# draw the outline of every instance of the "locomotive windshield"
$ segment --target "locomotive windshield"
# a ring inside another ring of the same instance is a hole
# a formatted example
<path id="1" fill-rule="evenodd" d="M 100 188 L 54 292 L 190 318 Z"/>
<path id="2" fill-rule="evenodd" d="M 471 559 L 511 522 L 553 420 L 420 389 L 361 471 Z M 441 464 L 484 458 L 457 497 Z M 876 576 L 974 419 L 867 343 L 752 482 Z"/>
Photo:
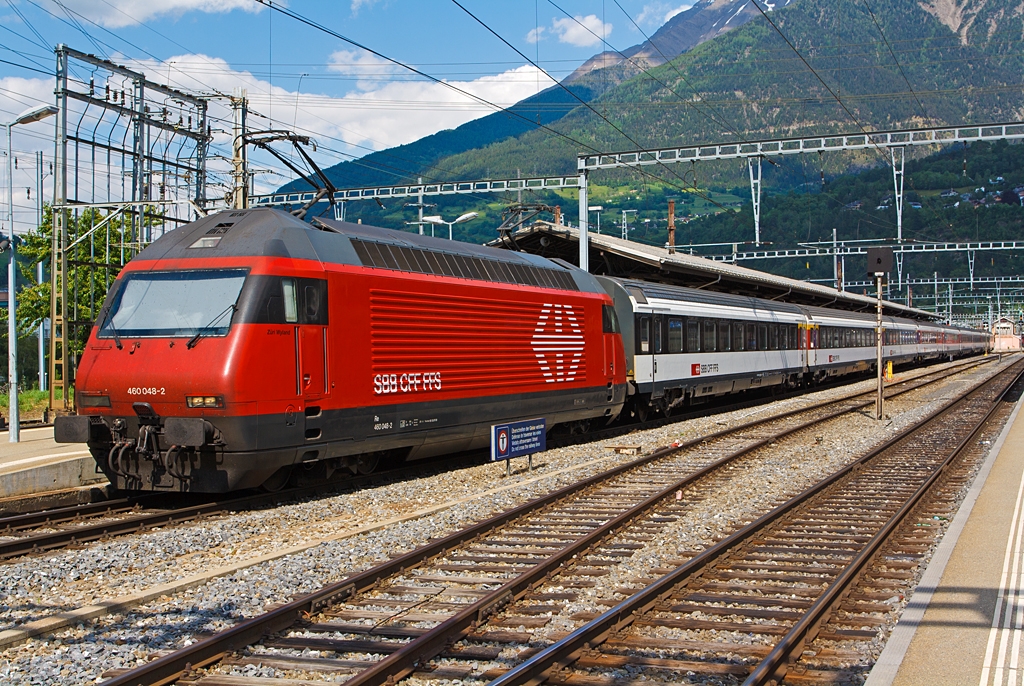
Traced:
<path id="1" fill-rule="evenodd" d="M 233 313 L 228 312 L 237 301 L 248 270 L 241 269 L 224 269 L 163 272 L 138 272 L 125 275 L 111 302 L 110 311 L 102 318 L 98 338 L 131 337 L 190 337 L 200 333 L 204 336 L 225 336 L 229 331 Z"/>

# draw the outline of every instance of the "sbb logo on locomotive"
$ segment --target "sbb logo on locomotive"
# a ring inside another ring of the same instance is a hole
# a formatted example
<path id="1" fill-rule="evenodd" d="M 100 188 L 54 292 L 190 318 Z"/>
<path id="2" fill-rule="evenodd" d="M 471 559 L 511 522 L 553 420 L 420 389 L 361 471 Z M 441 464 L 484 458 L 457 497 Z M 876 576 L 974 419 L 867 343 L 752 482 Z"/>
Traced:
<path id="1" fill-rule="evenodd" d="M 539 316 L 531 342 L 531 346 L 537 358 L 543 377 L 547 383 L 570 381 L 576 380 L 577 374 L 584 376 L 583 358 L 584 346 L 583 324 L 571 305 L 545 303 Z"/>
<path id="2" fill-rule="evenodd" d="M 373 379 L 375 394 L 404 393 L 435 390 L 441 390 L 442 384 L 440 372 L 424 373 L 382 374 L 375 375 Z"/>

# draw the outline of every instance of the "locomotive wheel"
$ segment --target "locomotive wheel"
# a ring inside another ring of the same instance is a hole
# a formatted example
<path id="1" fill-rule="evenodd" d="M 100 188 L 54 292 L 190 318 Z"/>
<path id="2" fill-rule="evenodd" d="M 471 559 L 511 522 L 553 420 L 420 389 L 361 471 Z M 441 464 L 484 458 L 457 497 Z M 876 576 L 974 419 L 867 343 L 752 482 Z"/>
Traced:
<path id="1" fill-rule="evenodd" d="M 275 472 L 260 486 L 260 490 L 270 493 L 278 492 L 284 488 L 288 483 L 292 474 L 293 469 L 293 465 L 287 465 L 282 467 Z"/>
<path id="2" fill-rule="evenodd" d="M 375 452 L 356 456 L 354 467 L 358 475 L 366 475 L 375 471 L 380 461 L 380 452 Z"/>

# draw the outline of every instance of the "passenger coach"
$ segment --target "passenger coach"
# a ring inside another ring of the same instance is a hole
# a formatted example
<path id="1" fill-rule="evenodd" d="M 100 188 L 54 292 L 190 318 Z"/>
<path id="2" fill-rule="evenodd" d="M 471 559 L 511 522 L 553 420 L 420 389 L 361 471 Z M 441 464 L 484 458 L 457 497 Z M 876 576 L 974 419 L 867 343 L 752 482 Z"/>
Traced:
<path id="1" fill-rule="evenodd" d="M 630 410 L 642 420 L 654 411 L 667 416 L 683 405 L 702 402 L 712 397 L 757 388 L 806 386 L 830 377 L 873 370 L 876 362 L 876 314 L 800 305 L 641 281 L 597 277 L 612 298 L 622 328 L 630 385 Z M 988 336 L 981 332 L 900 318 L 883 317 L 883 359 L 898 364 L 976 354 L 987 349 Z"/>

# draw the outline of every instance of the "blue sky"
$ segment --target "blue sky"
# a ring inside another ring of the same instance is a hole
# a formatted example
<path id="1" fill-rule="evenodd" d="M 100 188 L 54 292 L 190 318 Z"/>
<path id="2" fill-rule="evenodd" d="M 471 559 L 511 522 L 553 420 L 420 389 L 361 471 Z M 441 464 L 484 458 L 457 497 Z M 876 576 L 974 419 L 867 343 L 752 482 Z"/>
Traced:
<path id="1" fill-rule="evenodd" d="M 7 121 L 31 106 L 53 101 L 53 46 L 61 42 L 143 71 L 151 80 L 210 95 L 246 88 L 257 116 L 269 127 L 293 127 L 315 137 L 322 145 L 318 161 L 325 166 L 366 152 L 404 143 L 487 114 L 489 110 L 466 99 L 251 0 L 0 0 L 0 101 L 0 121 Z M 344 0 L 339 2 L 291 0 L 284 6 L 360 43 L 502 105 L 511 104 L 553 83 L 450 0 Z M 619 50 L 644 40 L 634 21 L 649 35 L 692 0 L 521 0 L 461 0 L 469 10 L 558 80 L 603 48 L 594 34 L 602 35 Z M 15 129 L 16 156 L 39 150 L 52 155 L 52 123 L 44 122 Z M 271 172 L 256 180 L 260 189 L 275 187 L 287 179 Z M 28 185 L 32 172 L 22 163 L 14 185 Z M 223 151 L 224 134 L 219 134 L 214 145 Z M 222 100 L 212 108 L 227 112 Z"/>

